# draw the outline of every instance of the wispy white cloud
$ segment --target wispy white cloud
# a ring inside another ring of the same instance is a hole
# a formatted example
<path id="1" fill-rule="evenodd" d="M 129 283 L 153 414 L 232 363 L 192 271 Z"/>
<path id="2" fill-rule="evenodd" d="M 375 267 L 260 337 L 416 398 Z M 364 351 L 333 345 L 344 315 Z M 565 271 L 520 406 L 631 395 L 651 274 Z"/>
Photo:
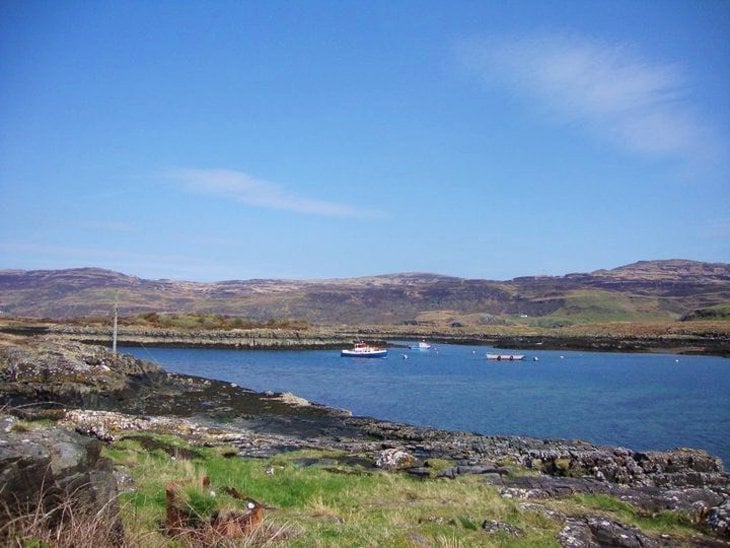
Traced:
<path id="1" fill-rule="evenodd" d="M 190 190 L 217 195 L 256 207 L 277 209 L 322 216 L 344 218 L 358 218 L 378 216 L 379 212 L 336 202 L 314 199 L 298 195 L 280 184 L 260 179 L 239 171 L 224 169 L 195 169 L 181 168 L 168 170 L 165 174 L 168 178 L 182 183 Z"/>
<path id="2" fill-rule="evenodd" d="M 565 35 L 542 34 L 518 38 L 483 40 L 474 39 L 461 42 L 458 47 L 459 58 L 465 67 L 489 83 L 505 85 L 521 94 L 538 100 L 540 105 L 549 109 L 552 115 L 569 124 L 587 125 L 596 133 L 612 140 L 624 149 L 644 155 L 672 157 L 693 163 L 715 158 L 724 152 L 711 125 L 704 121 L 690 100 L 690 90 L 679 65 L 650 62 L 644 59 L 627 45 L 588 40 Z"/>

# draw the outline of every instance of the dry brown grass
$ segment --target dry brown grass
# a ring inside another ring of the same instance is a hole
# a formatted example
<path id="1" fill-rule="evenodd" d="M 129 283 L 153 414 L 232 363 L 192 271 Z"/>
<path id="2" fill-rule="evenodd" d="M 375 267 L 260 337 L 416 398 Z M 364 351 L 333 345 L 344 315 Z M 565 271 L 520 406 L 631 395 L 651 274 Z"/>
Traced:
<path id="1" fill-rule="evenodd" d="M 117 512 L 111 510 L 112 503 L 96 512 L 80 509 L 70 498 L 60 502 L 50 510 L 45 510 L 41 502 L 34 507 L 18 508 L 0 508 L 0 545 L 19 548 L 38 547 L 69 548 L 90 547 L 149 548 L 173 546 L 180 547 L 220 546 L 225 548 L 254 546 L 261 547 L 276 545 L 299 534 L 295 526 L 264 523 L 244 535 L 234 539 L 227 538 L 213 527 L 180 529 L 173 536 L 165 535 L 161 523 L 160 530 L 145 530 L 141 528 L 130 527 L 131 531 L 122 531 Z"/>
<path id="2" fill-rule="evenodd" d="M 81 509 L 69 498 L 60 501 L 50 509 L 46 509 L 41 495 L 39 502 L 33 507 L 21 507 L 11 508 L 6 506 L 0 510 L 2 518 L 0 528 L 0 543 L 6 546 L 24 547 L 29 546 L 52 546 L 56 548 L 73 548 L 81 546 L 143 546 L 142 538 L 128 543 L 121 528 L 117 512 L 113 510 L 111 503 L 97 512 Z"/>

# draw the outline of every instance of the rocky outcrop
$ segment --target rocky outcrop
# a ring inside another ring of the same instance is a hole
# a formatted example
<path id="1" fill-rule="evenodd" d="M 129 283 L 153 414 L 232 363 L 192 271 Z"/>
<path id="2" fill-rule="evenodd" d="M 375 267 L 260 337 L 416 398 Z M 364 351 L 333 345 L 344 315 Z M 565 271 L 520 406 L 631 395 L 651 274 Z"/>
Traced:
<path id="1" fill-rule="evenodd" d="M 720 505 L 710 508 L 707 512 L 706 522 L 710 528 L 720 535 L 726 538 L 730 538 L 730 499 L 726 499 Z"/>
<path id="2" fill-rule="evenodd" d="M 582 519 L 571 518 L 567 520 L 563 528 L 558 535 L 557 540 L 564 548 L 598 548 L 605 547 L 628 548 L 657 548 L 670 545 L 662 541 L 668 539 L 655 539 L 644 534 L 639 530 L 633 527 L 629 527 L 614 521 L 596 517 L 589 517 Z"/>
<path id="3" fill-rule="evenodd" d="M 161 374 L 161 368 L 151 363 L 137 360 L 130 356 L 114 355 L 102 348 L 89 346 L 76 342 L 62 341 L 52 338 L 28 338 L 5 335 L 0 339 L 0 398 L 5 397 L 5 402 L 15 405 L 26 403 L 51 402 L 82 406 L 90 405 L 94 406 L 101 405 L 103 400 L 133 389 L 134 383 L 143 382 L 149 375 Z"/>
<path id="4" fill-rule="evenodd" d="M 700 525 L 705 525 L 714 530 L 721 536 L 727 535 L 721 524 L 713 518 L 721 513 L 723 505 L 727 503 L 728 498 L 727 485 L 724 489 L 696 488 L 678 488 L 666 489 L 650 486 L 635 486 L 619 485 L 590 478 L 565 478 L 542 475 L 536 476 L 505 477 L 498 482 L 491 480 L 499 489 L 500 493 L 506 498 L 531 501 L 536 501 L 567 497 L 575 494 L 608 495 L 625 502 L 647 514 L 652 515 L 669 510 L 674 511 L 683 516 L 688 522 Z"/>
<path id="5" fill-rule="evenodd" d="M 117 543 L 122 539 L 122 529 L 116 497 L 117 487 L 109 462 L 100 456 L 100 444 L 97 440 L 56 427 L 28 429 L 14 417 L 6 416 L 0 418 L 0 523 L 18 522 L 21 526 L 26 516 L 32 516 L 45 527 L 52 528 L 64 520 L 73 519 L 77 520 L 89 515 L 89 521 L 97 526 L 107 540 Z M 13 527 L 0 529 L 0 539 L 13 535 Z"/>
<path id="6" fill-rule="evenodd" d="M 519 458 L 520 462 L 530 468 L 553 475 L 564 476 L 594 477 L 600 480 L 624 485 L 651 485 L 673 487 L 704 487 L 728 481 L 723 475 L 723 465 L 720 459 L 712 456 L 701 450 L 681 448 L 672 451 L 656 452 L 637 452 L 623 448 L 594 447 L 587 444 L 572 447 L 565 444 L 561 447 L 539 448 L 527 448 Z"/>

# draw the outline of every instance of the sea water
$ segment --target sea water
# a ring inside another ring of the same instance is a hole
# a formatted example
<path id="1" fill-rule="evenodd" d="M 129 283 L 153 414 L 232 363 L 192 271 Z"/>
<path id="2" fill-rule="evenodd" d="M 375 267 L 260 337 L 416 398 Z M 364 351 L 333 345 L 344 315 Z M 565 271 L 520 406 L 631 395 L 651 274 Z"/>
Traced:
<path id="1" fill-rule="evenodd" d="M 486 346 L 436 345 L 429 351 L 410 350 L 404 341 L 404 348 L 391 348 L 386 359 L 342 358 L 337 350 L 294 351 L 145 348 L 124 348 L 124 352 L 155 362 L 170 371 L 227 381 L 258 391 L 290 392 L 312 401 L 349 410 L 356 415 L 432 427 L 494 435 L 525 435 L 534 437 L 576 439 L 640 450 L 692 447 L 704 449 L 730 465 L 730 360 L 718 357 L 653 354 L 541 351 L 527 351 L 525 361 L 487 361 L 486 353 L 506 353 Z"/>

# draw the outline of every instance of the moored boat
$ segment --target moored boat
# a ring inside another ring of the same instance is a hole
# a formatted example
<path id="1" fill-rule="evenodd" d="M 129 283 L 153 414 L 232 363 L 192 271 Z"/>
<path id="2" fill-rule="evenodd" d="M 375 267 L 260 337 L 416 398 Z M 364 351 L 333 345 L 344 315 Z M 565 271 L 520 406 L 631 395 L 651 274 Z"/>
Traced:
<path id="1" fill-rule="evenodd" d="M 340 352 L 342 357 L 353 357 L 376 358 L 386 357 L 388 352 L 386 348 L 380 347 L 361 341 L 356 341 L 354 344 L 352 349 L 344 349 Z"/>
<path id="2" fill-rule="evenodd" d="M 488 360 L 507 361 L 516 361 L 523 360 L 525 356 L 517 354 L 489 354 L 489 352 L 486 356 Z"/>
<path id="3" fill-rule="evenodd" d="M 427 350 L 431 349 L 431 345 L 426 342 L 423 340 L 416 344 L 410 346 L 410 349 L 417 350 Z"/>

